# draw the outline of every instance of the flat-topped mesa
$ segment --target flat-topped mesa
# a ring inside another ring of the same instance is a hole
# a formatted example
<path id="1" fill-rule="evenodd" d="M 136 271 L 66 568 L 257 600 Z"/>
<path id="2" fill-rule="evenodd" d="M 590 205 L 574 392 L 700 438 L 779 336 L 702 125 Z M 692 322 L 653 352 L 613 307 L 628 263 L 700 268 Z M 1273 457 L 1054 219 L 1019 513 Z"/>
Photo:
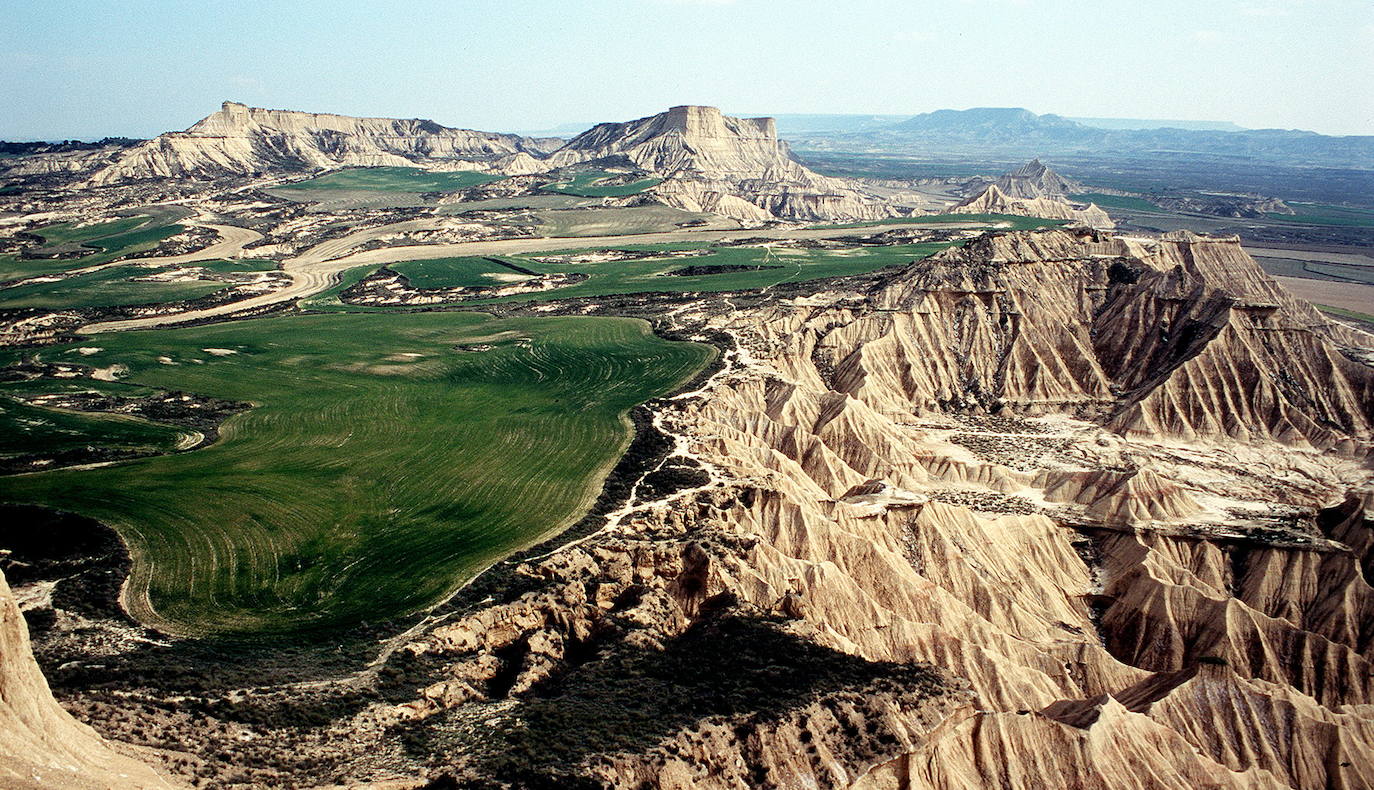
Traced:
<path id="1" fill-rule="evenodd" d="M 311 171 L 352 166 L 428 167 L 438 169 L 479 169 L 492 166 L 498 160 L 522 154 L 545 154 L 547 142 L 513 135 L 444 127 L 430 120 L 352 117 L 343 115 L 257 108 L 226 100 L 220 109 L 182 132 L 166 133 L 122 152 L 92 174 L 88 183 L 98 185 L 160 177 L 199 179 L 254 175 L 263 173 Z"/>
<path id="2" fill-rule="evenodd" d="M 741 119 L 723 115 L 716 107 L 685 105 L 671 108 L 663 113 L 622 123 L 602 123 L 578 135 L 550 157 L 551 165 L 562 166 L 593 158 L 624 156 L 640 167 L 667 178 L 684 171 L 698 172 L 713 177 L 736 178 L 768 178 L 780 182 L 809 182 L 820 178 L 797 163 L 776 136 L 775 122 L 770 118 Z"/>
<path id="3" fill-rule="evenodd" d="M 662 113 L 626 122 L 599 124 L 573 138 L 546 160 L 551 169 L 599 160 L 626 161 L 665 180 L 650 192 L 670 205 L 693 211 L 709 211 L 752 222 L 781 218 L 809 220 L 861 220 L 891 216 L 896 212 L 883 201 L 864 192 L 855 182 L 818 175 L 793 158 L 785 143 L 777 138 L 774 118 L 734 118 L 714 107 L 685 105 L 673 107 Z"/>
<path id="4" fill-rule="evenodd" d="M 697 105 L 683 105 L 670 108 L 664 115 L 664 126 L 666 130 L 678 130 L 688 136 L 711 137 L 735 136 L 740 137 L 752 136 L 772 140 L 777 139 L 775 118 L 767 117 L 741 119 L 726 116 L 716 107 Z"/>
<path id="5" fill-rule="evenodd" d="M 255 129 L 272 129 L 287 133 L 310 133 L 322 131 L 333 131 L 354 134 L 366 131 L 392 130 L 417 134 L 433 134 L 448 131 L 470 131 L 466 130 L 450 130 L 430 120 L 356 117 L 334 114 L 258 108 L 231 101 L 224 101 L 220 110 L 205 117 L 180 134 L 191 136 L 236 136 L 250 133 Z"/>

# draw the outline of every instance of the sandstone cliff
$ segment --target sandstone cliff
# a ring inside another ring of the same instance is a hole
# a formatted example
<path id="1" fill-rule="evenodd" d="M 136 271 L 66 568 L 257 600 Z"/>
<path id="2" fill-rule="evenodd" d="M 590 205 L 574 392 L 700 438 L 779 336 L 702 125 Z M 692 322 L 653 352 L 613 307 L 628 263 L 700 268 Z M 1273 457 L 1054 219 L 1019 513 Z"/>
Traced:
<path id="1" fill-rule="evenodd" d="M 1076 221 L 1098 229 L 1109 229 L 1115 226 L 1107 213 L 1094 204 L 1074 204 L 1061 198 L 1040 196 L 1026 198 L 1009 196 L 1002 191 L 998 184 L 988 186 L 980 193 L 963 201 L 951 209 L 951 213 L 992 214 L 1004 214 Z"/>
<path id="2" fill-rule="evenodd" d="M 339 115 L 253 108 L 227 101 L 220 109 L 182 132 L 169 132 L 121 153 L 91 176 L 89 183 L 99 185 L 146 178 L 171 177 L 194 179 L 357 166 L 429 167 L 436 169 L 478 169 L 479 164 L 522 153 L 544 154 L 549 142 L 511 135 L 443 127 L 431 121 L 352 117 Z"/>
<path id="3" fill-rule="evenodd" d="M 118 753 L 88 727 L 77 722 L 53 700 L 46 682 L 30 652 L 28 631 L 3 574 L 0 574 L 0 734 L 0 785 L 17 790 L 76 788 L 83 790 L 123 790 L 127 788 L 170 788 L 177 786 L 138 761 Z"/>

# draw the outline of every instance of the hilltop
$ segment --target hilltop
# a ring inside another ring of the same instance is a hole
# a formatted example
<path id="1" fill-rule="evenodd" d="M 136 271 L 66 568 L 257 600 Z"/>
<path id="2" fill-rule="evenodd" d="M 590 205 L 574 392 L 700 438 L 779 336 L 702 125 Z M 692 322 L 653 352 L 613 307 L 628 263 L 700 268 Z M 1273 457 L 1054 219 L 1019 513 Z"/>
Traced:
<path id="1" fill-rule="evenodd" d="M 809 131 L 788 135 L 803 148 L 822 150 L 919 150 L 922 154 L 941 153 L 975 154 L 981 156 L 1053 156 L 1078 153 L 1151 154 L 1167 150 L 1172 155 L 1237 156 L 1275 163 L 1374 168 L 1374 136 L 1329 136 L 1301 130 L 1263 129 L 1171 128 L 1152 125 L 1092 125 L 1053 114 L 1038 114 L 1023 108 L 974 108 L 965 110 L 939 110 L 920 114 L 888 126 Z"/>

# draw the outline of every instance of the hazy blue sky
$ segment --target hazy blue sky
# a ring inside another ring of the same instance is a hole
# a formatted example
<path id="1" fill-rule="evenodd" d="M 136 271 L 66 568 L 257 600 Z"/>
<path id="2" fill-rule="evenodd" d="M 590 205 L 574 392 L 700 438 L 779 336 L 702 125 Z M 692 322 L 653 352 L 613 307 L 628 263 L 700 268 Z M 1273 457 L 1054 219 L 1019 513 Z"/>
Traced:
<path id="1" fill-rule="evenodd" d="M 1334 134 L 1374 134 L 1374 2 L 1367 0 L 1151 0 L 1075 2 L 1045 0 L 775 1 L 755 0 L 533 0 L 371 3 L 311 0 L 292 2 L 2 0 L 0 15 L 0 139 L 90 138 L 111 134 L 143 136 L 186 127 L 229 98 L 258 106 L 364 115 L 431 118 L 447 125 L 497 130 L 545 128 L 568 122 L 630 119 L 683 103 L 713 104 L 740 114 L 839 112 L 898 114 L 977 106 L 1016 106 L 1063 115 L 1228 120 L 1250 127 L 1307 128 Z"/>

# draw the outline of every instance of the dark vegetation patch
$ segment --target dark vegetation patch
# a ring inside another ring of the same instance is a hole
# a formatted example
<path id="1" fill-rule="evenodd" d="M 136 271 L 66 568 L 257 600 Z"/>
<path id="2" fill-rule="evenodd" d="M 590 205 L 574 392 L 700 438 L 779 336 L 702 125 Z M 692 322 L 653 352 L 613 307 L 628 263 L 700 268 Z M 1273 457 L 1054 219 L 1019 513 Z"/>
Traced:
<path id="1" fill-rule="evenodd" d="M 120 588 L 129 568 L 129 558 L 123 544 L 112 529 L 92 519 L 39 507 L 19 505 L 0 505 L 0 569 L 14 587 L 40 582 L 58 582 L 52 591 L 53 607 L 93 618 L 109 618 L 133 625 L 118 605 Z M 48 618 L 52 609 L 24 612 L 36 639 L 41 638 L 41 629 L 33 629 L 35 619 Z"/>
<path id="2" fill-rule="evenodd" d="M 125 148 L 135 146 L 143 140 L 123 137 L 106 137 L 92 142 L 85 142 L 78 140 L 22 142 L 0 141 L 0 155 L 13 156 L 93 150 L 111 146 Z"/>
<path id="3" fill-rule="evenodd" d="M 675 457 L 670 459 L 659 468 L 645 475 L 639 486 L 638 495 L 645 500 L 660 499 L 680 490 L 702 486 L 710 482 L 710 476 L 694 459 L 687 457 Z"/>
<path id="4" fill-rule="evenodd" d="M 664 276 L 697 276 L 719 274 L 744 271 L 758 271 L 770 269 L 781 269 L 785 267 L 777 265 L 768 265 L 722 264 L 724 265 L 707 266 L 691 265 L 664 272 Z"/>
<path id="5" fill-rule="evenodd" d="M 465 738 L 444 734 L 444 728 L 420 724 L 401 735 L 419 754 L 443 756 L 469 750 L 476 755 L 470 777 L 442 779 L 429 786 L 546 788 L 580 786 L 575 767 L 588 757 L 603 754 L 644 752 L 675 732 L 713 717 L 747 717 L 742 733 L 836 692 L 861 689 L 867 694 L 920 691 L 926 697 L 946 693 L 946 682 L 927 666 L 870 661 L 828 649 L 786 631 L 778 620 L 724 613 L 701 621 L 657 650 L 619 642 L 535 690 L 512 710 Z"/>

